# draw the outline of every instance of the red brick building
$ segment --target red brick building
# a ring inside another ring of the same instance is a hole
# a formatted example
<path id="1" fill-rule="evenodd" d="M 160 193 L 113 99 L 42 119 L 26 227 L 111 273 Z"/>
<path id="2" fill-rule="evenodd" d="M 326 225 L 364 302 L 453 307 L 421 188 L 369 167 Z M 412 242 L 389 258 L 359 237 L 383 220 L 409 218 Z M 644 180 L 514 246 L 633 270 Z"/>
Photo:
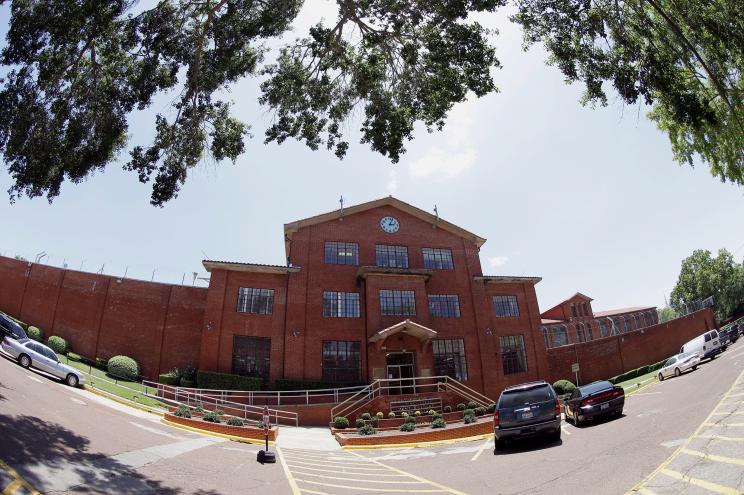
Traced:
<path id="1" fill-rule="evenodd" d="M 539 277 L 484 276 L 478 252 L 485 239 L 397 199 L 389 197 L 286 224 L 284 228 L 287 266 L 273 266 L 205 260 L 204 266 L 211 273 L 198 368 L 262 376 L 267 384 L 279 379 L 318 381 L 330 384 L 368 383 L 377 378 L 449 375 L 490 396 L 496 396 L 505 385 L 538 379 L 548 370 L 535 287 Z"/>

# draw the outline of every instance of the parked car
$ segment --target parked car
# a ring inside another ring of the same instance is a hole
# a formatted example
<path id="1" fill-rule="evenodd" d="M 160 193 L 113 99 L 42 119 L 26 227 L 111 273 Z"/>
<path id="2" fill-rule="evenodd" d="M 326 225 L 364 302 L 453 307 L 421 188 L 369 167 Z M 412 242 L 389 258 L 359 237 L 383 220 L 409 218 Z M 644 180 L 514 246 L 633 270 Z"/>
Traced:
<path id="1" fill-rule="evenodd" d="M 493 417 L 495 437 L 495 450 L 501 448 L 506 440 L 547 435 L 553 441 L 559 440 L 561 435 L 561 422 L 560 403 L 551 385 L 543 380 L 507 387 L 501 394 L 497 402 Z"/>
<path id="2" fill-rule="evenodd" d="M 15 339 L 15 340 L 28 338 L 26 333 L 22 327 L 19 324 L 3 313 L 0 313 L 0 340 L 6 336 Z"/>
<path id="3" fill-rule="evenodd" d="M 698 354 L 701 360 L 709 358 L 712 360 L 715 356 L 723 351 L 720 344 L 719 335 L 717 330 L 710 330 L 686 343 L 680 348 L 680 353 L 691 353 Z"/>
<path id="4" fill-rule="evenodd" d="M 68 385 L 74 387 L 84 384 L 84 376 L 81 371 L 60 362 L 59 359 L 53 350 L 42 344 L 27 338 L 18 340 L 12 339 L 5 336 L 0 344 L 3 350 L 15 358 L 22 367 L 26 368 L 33 367 L 50 374 L 60 379 Z"/>
<path id="5" fill-rule="evenodd" d="M 700 359 L 697 353 L 681 353 L 670 358 L 658 372 L 657 378 L 661 381 L 666 377 L 679 376 L 684 372 L 688 370 L 695 370 L 700 362 Z"/>
<path id="6" fill-rule="evenodd" d="M 739 331 L 737 326 L 733 325 L 725 329 L 726 338 L 730 343 L 734 343 L 738 340 L 739 336 Z M 719 335 L 723 333 L 724 329 L 719 330 Z"/>
<path id="7" fill-rule="evenodd" d="M 600 381 L 576 388 L 568 400 L 564 401 L 564 408 L 566 419 L 571 418 L 572 422 L 578 427 L 581 422 L 590 420 L 600 416 L 611 415 L 621 416 L 623 410 L 625 398 L 624 390 L 622 387 L 613 385 L 610 381 Z"/>

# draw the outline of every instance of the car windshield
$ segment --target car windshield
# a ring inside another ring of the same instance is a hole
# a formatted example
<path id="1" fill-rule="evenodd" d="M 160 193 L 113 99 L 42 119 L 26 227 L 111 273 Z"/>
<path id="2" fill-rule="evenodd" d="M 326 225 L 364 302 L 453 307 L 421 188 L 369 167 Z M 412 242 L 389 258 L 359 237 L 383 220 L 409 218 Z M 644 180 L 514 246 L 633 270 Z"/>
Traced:
<path id="1" fill-rule="evenodd" d="M 499 407 L 504 408 L 509 408 L 551 400 L 553 398 L 549 386 L 545 385 L 525 390 L 519 390 L 505 391 L 502 395 L 499 403 Z"/>
<path id="2" fill-rule="evenodd" d="M 613 386 L 610 382 L 606 381 L 601 381 L 584 386 L 580 387 L 581 395 L 587 395 L 592 394 L 599 391 L 611 388 L 613 388 Z"/>
<path id="3" fill-rule="evenodd" d="M 666 362 L 665 366 L 669 366 L 675 363 L 678 360 L 675 358 L 671 358 Z"/>
<path id="4" fill-rule="evenodd" d="M 691 356 L 693 354 L 691 353 L 682 353 L 678 355 L 677 358 L 681 360 L 685 359 Z"/>

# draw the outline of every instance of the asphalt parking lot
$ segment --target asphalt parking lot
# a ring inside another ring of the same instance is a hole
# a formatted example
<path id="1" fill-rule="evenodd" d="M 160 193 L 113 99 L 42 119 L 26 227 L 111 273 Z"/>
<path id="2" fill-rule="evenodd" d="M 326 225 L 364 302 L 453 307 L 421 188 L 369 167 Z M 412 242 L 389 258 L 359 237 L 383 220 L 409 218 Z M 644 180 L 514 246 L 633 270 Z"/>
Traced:
<path id="1" fill-rule="evenodd" d="M 71 389 L 40 373 L 23 369 L 7 358 L 0 358 L 0 494 L 9 495 L 40 493 L 143 493 L 208 495 L 244 493 L 344 495 L 434 493 L 474 494 L 529 493 L 653 494 L 742 493 L 744 480 L 744 339 L 721 356 L 680 377 L 653 383 L 628 396 L 622 418 L 576 426 L 564 422 L 561 442 L 530 441 L 514 444 L 495 454 L 492 439 L 420 448 L 343 451 L 329 437 L 314 443 L 311 436 L 327 436 L 327 429 L 284 429 L 279 438 L 284 440 L 277 464 L 260 466 L 254 457 L 260 447 L 197 434 L 161 424 L 157 416 L 117 404 L 85 391 Z"/>

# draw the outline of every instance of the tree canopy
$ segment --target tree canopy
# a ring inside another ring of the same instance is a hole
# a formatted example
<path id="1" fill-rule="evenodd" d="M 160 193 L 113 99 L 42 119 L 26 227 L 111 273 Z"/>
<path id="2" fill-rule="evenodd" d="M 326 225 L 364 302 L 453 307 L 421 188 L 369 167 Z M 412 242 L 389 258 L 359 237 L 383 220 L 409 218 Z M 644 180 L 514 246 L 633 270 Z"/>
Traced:
<path id="1" fill-rule="evenodd" d="M 344 124 L 361 115 L 361 141 L 395 163 L 400 159 L 417 123 L 430 130 L 441 130 L 453 105 L 471 93 L 479 97 L 496 91 L 491 69 L 500 67 L 489 31 L 472 19 L 474 14 L 497 11 L 508 0 L 337 0 L 338 17 L 327 25 L 319 21 L 308 34 L 285 45 L 272 60 L 266 61 L 266 41 L 284 36 L 301 9 L 303 0 L 160 0 L 144 7 L 138 0 L 13 0 L 7 42 L 0 59 L 7 72 L 0 82 L 0 150 L 14 182 L 9 191 L 11 202 L 20 196 L 56 198 L 64 181 L 78 182 L 115 161 L 128 147 L 128 115 L 151 106 L 157 94 L 176 94 L 171 108 L 156 115 L 152 142 L 133 143 L 124 168 L 137 174 L 142 183 L 152 182 L 151 204 L 160 206 L 176 196 L 190 169 L 206 157 L 235 160 L 244 150 L 252 126 L 235 118 L 221 95 L 237 81 L 249 76 L 264 77 L 258 100 L 275 115 L 265 134 L 264 141 L 281 143 L 292 137 L 314 150 L 325 147 L 343 159 L 349 146 Z M 516 0 L 513 20 L 524 27 L 526 45 L 543 42 L 568 82 L 581 81 L 586 85 L 585 101 L 605 104 L 610 83 L 626 103 L 644 102 L 652 106 L 651 118 L 669 135 L 677 160 L 690 163 L 698 155 L 717 177 L 744 185 L 744 79 L 744 13 L 736 0 Z"/>
<path id="2" fill-rule="evenodd" d="M 682 261 L 681 270 L 676 284 L 671 293 L 670 304 L 674 309 L 682 314 L 686 313 L 684 306 L 697 300 L 713 296 L 714 300 L 714 311 L 718 320 L 724 320 L 733 313 L 735 309 L 744 302 L 744 267 L 740 264 L 735 262 L 730 252 L 722 248 L 714 258 L 709 250 L 695 250 L 692 255 Z"/>

